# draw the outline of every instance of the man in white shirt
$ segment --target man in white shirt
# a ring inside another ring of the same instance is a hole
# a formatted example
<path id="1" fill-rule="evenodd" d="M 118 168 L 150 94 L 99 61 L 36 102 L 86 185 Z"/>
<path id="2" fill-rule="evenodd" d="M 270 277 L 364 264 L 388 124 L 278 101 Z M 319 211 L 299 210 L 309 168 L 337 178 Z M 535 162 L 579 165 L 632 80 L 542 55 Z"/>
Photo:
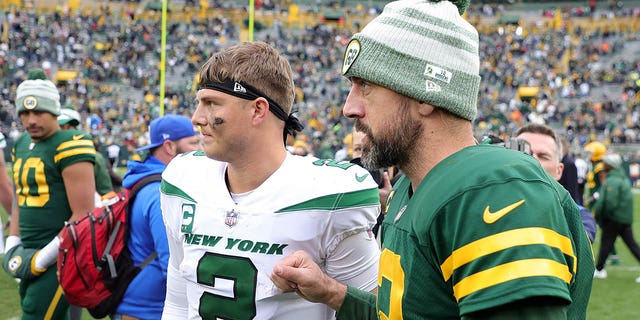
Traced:
<path id="1" fill-rule="evenodd" d="M 216 53 L 201 68 L 196 110 L 191 121 L 202 130 L 205 152 L 193 152 L 174 158 L 163 173 L 161 188 L 161 203 L 170 251 L 167 280 L 167 293 L 162 319 L 244 319 L 317 320 L 334 319 L 335 312 L 325 305 L 308 302 L 296 293 L 282 293 L 269 277 L 276 263 L 297 250 L 307 250 L 329 276 L 363 290 L 371 291 L 376 288 L 379 249 L 371 231 L 380 211 L 378 188 L 368 171 L 354 164 L 292 155 L 285 148 L 285 136 L 303 128 L 291 112 L 294 99 L 293 73 L 287 60 L 265 42 L 241 43 Z"/>

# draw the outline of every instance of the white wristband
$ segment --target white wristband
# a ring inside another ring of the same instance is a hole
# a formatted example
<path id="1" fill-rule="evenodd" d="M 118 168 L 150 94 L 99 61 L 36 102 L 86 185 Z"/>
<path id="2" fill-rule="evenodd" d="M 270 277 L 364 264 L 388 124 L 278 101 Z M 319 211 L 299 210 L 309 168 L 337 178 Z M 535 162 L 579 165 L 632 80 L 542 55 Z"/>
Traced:
<path id="1" fill-rule="evenodd" d="M 53 240 L 37 253 L 34 263 L 37 270 L 44 270 L 56 262 L 57 258 L 60 241 L 59 237 L 55 236 Z"/>
<path id="2" fill-rule="evenodd" d="M 19 236 L 11 235 L 7 237 L 6 242 L 5 249 L 4 253 L 6 253 L 11 249 L 16 246 L 21 244 L 21 239 Z"/>

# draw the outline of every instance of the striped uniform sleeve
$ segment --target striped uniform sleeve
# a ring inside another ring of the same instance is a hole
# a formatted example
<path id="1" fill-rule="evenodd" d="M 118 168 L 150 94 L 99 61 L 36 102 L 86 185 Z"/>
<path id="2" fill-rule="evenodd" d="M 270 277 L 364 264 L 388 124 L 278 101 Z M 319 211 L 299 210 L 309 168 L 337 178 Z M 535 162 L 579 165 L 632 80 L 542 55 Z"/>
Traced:
<path id="1" fill-rule="evenodd" d="M 63 169 L 66 167 L 79 162 L 86 161 L 93 163 L 95 163 L 95 157 L 96 151 L 91 136 L 85 134 L 83 135 L 74 135 L 68 140 L 61 142 L 56 148 L 54 158 L 54 163 Z"/>
<path id="2" fill-rule="evenodd" d="M 570 228 L 566 221 L 561 203 L 555 189 L 544 183 L 525 183 L 521 181 L 511 181 L 467 192 L 449 202 L 439 213 L 431 235 L 436 255 L 435 260 L 439 261 L 443 280 L 450 283 L 462 314 L 488 309 L 523 299 L 542 296 L 559 298 L 570 303 L 569 286 L 574 280 L 578 265 L 576 249 Z"/>

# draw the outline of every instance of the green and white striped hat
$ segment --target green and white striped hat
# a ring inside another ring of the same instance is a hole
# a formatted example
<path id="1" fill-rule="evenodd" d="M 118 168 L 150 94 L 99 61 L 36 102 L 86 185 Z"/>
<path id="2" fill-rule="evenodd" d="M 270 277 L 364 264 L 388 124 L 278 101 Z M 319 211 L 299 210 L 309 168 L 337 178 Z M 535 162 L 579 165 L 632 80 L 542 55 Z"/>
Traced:
<path id="1" fill-rule="evenodd" d="M 360 78 L 382 86 L 421 102 L 445 109 L 465 119 L 473 120 L 478 112 L 476 104 L 480 81 L 479 68 L 479 40 L 477 30 L 460 16 L 469 5 L 469 1 L 434 1 L 402 0 L 389 3 L 384 8 L 383 12 L 352 37 L 345 51 L 342 72 L 344 76 Z"/>
<path id="2" fill-rule="evenodd" d="M 30 79 L 24 81 L 18 86 L 16 94 L 16 111 L 18 115 L 23 111 L 38 110 L 48 112 L 56 116 L 60 115 L 60 109 L 61 109 L 59 92 L 53 83 L 49 80 L 36 79 L 31 81 Z"/>

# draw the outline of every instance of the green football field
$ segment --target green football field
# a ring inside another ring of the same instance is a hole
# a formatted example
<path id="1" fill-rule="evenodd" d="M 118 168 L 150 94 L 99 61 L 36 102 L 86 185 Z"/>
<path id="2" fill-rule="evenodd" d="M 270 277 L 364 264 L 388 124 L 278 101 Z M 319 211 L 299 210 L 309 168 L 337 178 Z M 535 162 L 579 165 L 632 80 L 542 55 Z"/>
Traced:
<path id="1" fill-rule="evenodd" d="M 607 265 L 608 279 L 594 279 L 593 287 L 588 312 L 588 319 L 635 319 L 638 315 L 638 308 L 636 304 L 640 299 L 640 283 L 635 283 L 635 278 L 640 276 L 640 264 L 630 253 L 622 241 L 618 240 L 615 244 L 622 262 L 620 265 Z M 0 320 L 7 320 L 20 319 L 21 314 L 17 289 L 17 283 L 4 272 L 0 270 Z M 635 217 L 634 232 L 637 238 L 640 239 L 640 204 L 640 191 L 635 193 Z M 85 311 L 83 319 L 94 319 Z M 598 244 L 598 239 L 593 248 L 597 255 Z M 4 213 L 0 207 L 3 221 L 7 221 Z"/>

